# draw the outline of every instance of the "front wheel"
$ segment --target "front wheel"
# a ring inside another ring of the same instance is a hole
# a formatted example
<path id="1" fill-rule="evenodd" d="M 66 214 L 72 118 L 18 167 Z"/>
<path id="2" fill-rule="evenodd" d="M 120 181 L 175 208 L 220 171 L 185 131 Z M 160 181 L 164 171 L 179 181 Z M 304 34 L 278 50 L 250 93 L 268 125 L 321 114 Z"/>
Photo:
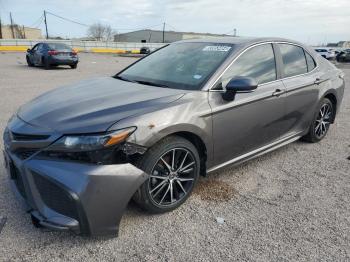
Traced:
<path id="1" fill-rule="evenodd" d="M 312 121 L 308 134 L 303 137 L 302 140 L 313 143 L 318 142 L 323 139 L 326 135 L 333 120 L 335 115 L 335 109 L 333 104 L 329 99 L 325 98 L 324 98 L 319 105 Z"/>
<path id="2" fill-rule="evenodd" d="M 190 195 L 199 177 L 200 165 L 200 159 L 196 147 L 189 141 L 181 137 L 176 136 L 172 136 L 164 139 L 149 150 L 145 154 L 139 162 L 138 167 L 146 172 L 150 177 L 139 189 L 134 196 L 134 200 L 144 209 L 153 213 L 163 213 L 175 209 L 185 202 Z"/>
<path id="3" fill-rule="evenodd" d="M 28 55 L 27 54 L 26 59 L 27 63 L 29 67 L 33 67 L 34 65 L 31 61 Z"/>
<path id="4" fill-rule="evenodd" d="M 77 67 L 77 63 L 69 66 L 73 69 L 76 69 Z"/>

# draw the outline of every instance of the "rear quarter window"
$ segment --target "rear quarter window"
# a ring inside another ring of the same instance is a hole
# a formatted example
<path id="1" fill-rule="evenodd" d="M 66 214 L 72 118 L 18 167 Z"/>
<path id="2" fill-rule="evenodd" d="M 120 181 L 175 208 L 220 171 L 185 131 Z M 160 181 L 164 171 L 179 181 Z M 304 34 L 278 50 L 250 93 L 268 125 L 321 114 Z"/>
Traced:
<path id="1" fill-rule="evenodd" d="M 311 71 L 316 67 L 316 63 L 312 56 L 304 50 L 307 63 L 307 67 L 309 73 Z"/>
<path id="2" fill-rule="evenodd" d="M 308 72 L 307 62 L 305 57 L 303 48 L 300 47 L 295 45 L 287 44 L 278 44 L 282 56 L 283 66 L 283 73 L 284 77 L 289 77 L 306 73 Z"/>

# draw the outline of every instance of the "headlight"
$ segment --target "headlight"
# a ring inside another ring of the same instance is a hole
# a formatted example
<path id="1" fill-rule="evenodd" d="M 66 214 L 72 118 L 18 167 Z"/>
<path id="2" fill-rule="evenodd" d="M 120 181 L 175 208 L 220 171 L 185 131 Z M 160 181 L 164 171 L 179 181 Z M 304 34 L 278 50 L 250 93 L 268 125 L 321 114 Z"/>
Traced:
<path id="1" fill-rule="evenodd" d="M 136 127 L 132 127 L 123 129 L 103 134 L 81 135 L 70 135 L 64 136 L 55 142 L 50 146 L 41 152 L 38 157 L 53 159 L 58 159 L 91 163 L 98 164 L 109 164 L 124 163 L 129 161 L 130 150 L 127 141 L 128 137 L 136 130 Z M 134 150 L 134 153 L 140 153 L 141 151 Z M 139 149 L 134 146 L 133 148 Z"/>
<path id="2" fill-rule="evenodd" d="M 47 151 L 56 151 L 73 152 L 77 152 L 97 150 L 104 149 L 118 144 L 126 140 L 136 129 L 136 127 L 132 127 L 123 129 L 100 135 L 76 135 L 64 136 L 58 140 L 52 145 L 45 150 Z"/>

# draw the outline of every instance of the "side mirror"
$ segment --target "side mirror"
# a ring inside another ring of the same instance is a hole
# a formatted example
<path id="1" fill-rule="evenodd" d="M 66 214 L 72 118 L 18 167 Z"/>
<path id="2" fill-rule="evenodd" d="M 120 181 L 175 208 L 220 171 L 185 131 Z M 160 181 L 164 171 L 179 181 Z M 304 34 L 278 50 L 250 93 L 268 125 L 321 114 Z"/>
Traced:
<path id="1" fill-rule="evenodd" d="M 223 97 L 225 100 L 232 101 L 237 93 L 246 93 L 254 91 L 257 88 L 258 84 L 254 78 L 248 77 L 243 77 L 239 76 L 231 79 L 226 86 L 226 92 L 225 92 Z"/>
<path id="2" fill-rule="evenodd" d="M 28 47 L 27 52 L 31 52 L 31 49 L 29 48 Z"/>

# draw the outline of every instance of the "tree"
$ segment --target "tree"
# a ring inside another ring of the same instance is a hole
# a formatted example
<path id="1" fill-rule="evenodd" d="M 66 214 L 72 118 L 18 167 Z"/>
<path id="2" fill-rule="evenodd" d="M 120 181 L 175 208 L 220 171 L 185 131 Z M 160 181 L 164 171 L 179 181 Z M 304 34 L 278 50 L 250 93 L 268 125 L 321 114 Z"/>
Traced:
<path id="1" fill-rule="evenodd" d="M 103 41 L 104 40 L 108 41 L 112 39 L 113 37 L 113 31 L 110 25 L 106 25 L 99 23 L 95 23 L 88 28 L 88 36 L 92 37 L 99 41 Z"/>

